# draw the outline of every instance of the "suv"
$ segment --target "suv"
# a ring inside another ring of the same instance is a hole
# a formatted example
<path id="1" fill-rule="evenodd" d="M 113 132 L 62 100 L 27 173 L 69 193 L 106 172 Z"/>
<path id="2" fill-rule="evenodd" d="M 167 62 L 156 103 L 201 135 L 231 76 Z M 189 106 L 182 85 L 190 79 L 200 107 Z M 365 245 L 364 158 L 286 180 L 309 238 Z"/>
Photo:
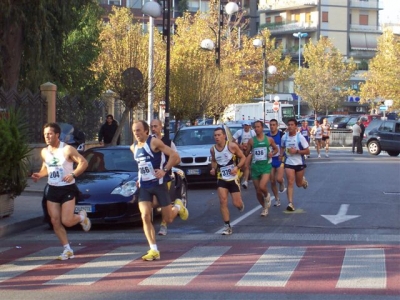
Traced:
<path id="1" fill-rule="evenodd" d="M 214 130 L 217 128 L 224 128 L 227 135 L 227 140 L 232 141 L 232 135 L 229 129 L 226 125 L 204 125 L 200 126 L 181 127 L 176 134 L 173 141 L 177 149 L 181 159 L 181 162 L 178 167 L 183 170 L 189 183 L 210 182 L 216 182 L 216 176 L 212 176 L 210 173 L 211 167 L 211 159 L 210 148 L 215 144 L 214 135 Z"/>
<path id="2" fill-rule="evenodd" d="M 400 152 L 400 121 L 388 120 L 374 119 L 369 125 L 366 129 L 364 135 L 363 142 L 366 146 L 370 154 L 375 155 L 379 155 L 382 150 L 387 152 L 390 156 L 398 156 Z"/>

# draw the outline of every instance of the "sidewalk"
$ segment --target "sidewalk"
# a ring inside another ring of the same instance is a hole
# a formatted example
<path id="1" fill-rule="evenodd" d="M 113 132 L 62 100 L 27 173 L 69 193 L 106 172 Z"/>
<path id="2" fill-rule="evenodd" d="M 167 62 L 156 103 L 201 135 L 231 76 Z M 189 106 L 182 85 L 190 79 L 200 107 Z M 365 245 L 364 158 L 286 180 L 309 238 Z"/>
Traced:
<path id="1" fill-rule="evenodd" d="M 47 181 L 47 178 L 42 178 L 39 182 L 35 183 L 29 178 L 27 183 L 28 185 L 22 194 L 14 199 L 14 213 L 7 217 L 0 218 L 0 238 L 11 235 L 11 234 L 29 229 L 43 224 L 43 216 L 41 203 L 42 199 L 43 191 Z"/>

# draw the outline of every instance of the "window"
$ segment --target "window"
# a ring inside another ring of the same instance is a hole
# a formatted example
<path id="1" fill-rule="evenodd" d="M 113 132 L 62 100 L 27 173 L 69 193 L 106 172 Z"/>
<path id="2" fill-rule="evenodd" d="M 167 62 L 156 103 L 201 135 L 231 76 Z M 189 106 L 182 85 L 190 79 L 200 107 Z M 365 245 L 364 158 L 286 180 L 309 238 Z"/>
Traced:
<path id="1" fill-rule="evenodd" d="M 368 25 L 368 14 L 361 14 L 360 12 L 359 19 L 359 24 L 362 25 Z"/>
<path id="2" fill-rule="evenodd" d="M 116 5 L 120 6 L 121 4 L 121 0 L 109 0 L 108 3 L 109 1 L 109 5 Z"/>
<path id="3" fill-rule="evenodd" d="M 400 123 L 396 123 L 395 126 L 395 133 L 400 133 Z"/>
<path id="4" fill-rule="evenodd" d="M 130 8 L 136 8 L 141 9 L 142 7 L 142 0 L 132 0 L 128 1 L 128 4 Z"/>
<path id="5" fill-rule="evenodd" d="M 275 16 L 275 22 L 278 23 L 282 23 L 282 17 L 280 16 Z"/>
<path id="6" fill-rule="evenodd" d="M 268 23 L 266 24 L 271 23 L 271 17 L 266 17 L 265 19 L 265 23 Z"/>
<path id="7" fill-rule="evenodd" d="M 328 12 L 322 12 L 322 22 L 328 22 Z"/>
<path id="8" fill-rule="evenodd" d="M 381 125 L 380 130 L 380 131 L 387 132 L 393 132 L 394 123 L 389 122 L 385 122 Z"/>

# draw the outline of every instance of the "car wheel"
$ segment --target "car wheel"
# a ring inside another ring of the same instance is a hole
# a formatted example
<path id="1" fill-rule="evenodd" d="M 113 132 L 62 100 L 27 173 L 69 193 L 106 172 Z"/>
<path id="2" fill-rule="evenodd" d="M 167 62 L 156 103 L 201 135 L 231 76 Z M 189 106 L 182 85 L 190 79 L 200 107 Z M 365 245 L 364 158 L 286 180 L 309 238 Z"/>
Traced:
<path id="1" fill-rule="evenodd" d="M 391 156 L 398 156 L 400 153 L 399 151 L 387 151 L 387 153 Z"/>
<path id="2" fill-rule="evenodd" d="M 375 140 L 368 143 L 368 152 L 373 155 L 379 155 L 381 151 L 381 149 L 380 145 L 378 141 Z"/>

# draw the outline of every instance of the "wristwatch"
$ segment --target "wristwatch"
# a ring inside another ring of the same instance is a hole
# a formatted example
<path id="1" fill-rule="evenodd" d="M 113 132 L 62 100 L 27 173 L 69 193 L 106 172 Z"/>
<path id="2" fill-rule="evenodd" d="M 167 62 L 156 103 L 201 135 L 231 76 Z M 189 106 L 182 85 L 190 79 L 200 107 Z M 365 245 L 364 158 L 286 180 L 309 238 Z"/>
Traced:
<path id="1" fill-rule="evenodd" d="M 166 168 L 165 168 L 162 170 L 166 173 L 168 173 L 170 171 Z"/>
<path id="2" fill-rule="evenodd" d="M 74 173 L 73 172 L 70 174 L 75 180 L 76 177 Z"/>

